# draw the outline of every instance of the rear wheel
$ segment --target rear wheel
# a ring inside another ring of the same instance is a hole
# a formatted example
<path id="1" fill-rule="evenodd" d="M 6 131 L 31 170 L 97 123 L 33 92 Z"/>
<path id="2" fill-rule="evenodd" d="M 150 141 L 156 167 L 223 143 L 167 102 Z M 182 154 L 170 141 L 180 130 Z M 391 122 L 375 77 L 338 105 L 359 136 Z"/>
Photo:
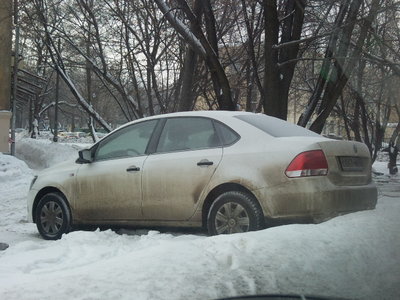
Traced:
<path id="1" fill-rule="evenodd" d="M 70 212 L 68 207 L 64 198 L 61 194 L 57 193 L 49 193 L 42 197 L 36 209 L 35 215 L 35 219 L 38 230 L 41 235 L 44 239 L 51 240 L 55 240 L 61 238 L 62 234 L 66 233 L 70 230 L 71 220 Z"/>
<path id="2" fill-rule="evenodd" d="M 263 221 L 264 217 L 261 209 L 256 201 L 253 197 L 246 193 L 235 191 L 230 191 L 222 194 L 213 202 L 210 208 L 207 219 L 207 227 L 210 235 L 227 234 L 245 232 L 263 229 Z"/>

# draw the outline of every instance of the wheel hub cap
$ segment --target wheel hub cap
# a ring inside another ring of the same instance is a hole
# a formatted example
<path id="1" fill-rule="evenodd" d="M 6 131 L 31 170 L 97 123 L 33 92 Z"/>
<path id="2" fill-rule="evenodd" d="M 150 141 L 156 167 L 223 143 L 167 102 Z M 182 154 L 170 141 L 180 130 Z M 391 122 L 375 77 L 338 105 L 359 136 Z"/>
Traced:
<path id="1" fill-rule="evenodd" d="M 234 228 L 236 225 L 236 220 L 234 219 L 229 219 L 228 224 L 229 227 Z"/>
<path id="2" fill-rule="evenodd" d="M 50 234 L 57 234 L 59 231 L 63 223 L 63 215 L 61 207 L 55 202 L 53 201 L 48 201 L 42 208 L 40 218 L 40 222 L 43 229 L 45 233 Z"/>
<path id="3" fill-rule="evenodd" d="M 233 202 L 227 202 L 218 209 L 216 216 L 215 223 L 215 227 L 218 234 L 223 234 L 244 232 L 250 231 L 249 230 L 250 223 L 248 214 L 245 208 L 241 205 L 237 203 Z"/>

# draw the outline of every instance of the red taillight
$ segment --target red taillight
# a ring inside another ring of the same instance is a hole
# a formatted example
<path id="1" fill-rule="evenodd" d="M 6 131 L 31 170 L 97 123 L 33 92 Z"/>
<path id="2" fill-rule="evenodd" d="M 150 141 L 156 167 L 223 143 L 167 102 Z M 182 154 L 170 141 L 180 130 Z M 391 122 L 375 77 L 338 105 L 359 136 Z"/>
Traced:
<path id="1" fill-rule="evenodd" d="M 286 176 L 291 177 L 289 178 L 297 177 L 316 176 L 320 176 L 327 175 L 328 171 L 328 164 L 325 156 L 322 150 L 315 150 L 303 152 L 297 155 L 292 161 L 287 168 L 285 172 Z"/>

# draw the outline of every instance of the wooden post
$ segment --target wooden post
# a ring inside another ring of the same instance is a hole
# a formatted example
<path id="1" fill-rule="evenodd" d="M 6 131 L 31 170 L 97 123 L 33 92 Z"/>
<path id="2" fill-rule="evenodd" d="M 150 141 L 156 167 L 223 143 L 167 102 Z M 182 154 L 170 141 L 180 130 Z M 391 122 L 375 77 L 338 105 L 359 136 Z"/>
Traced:
<path id="1" fill-rule="evenodd" d="M 11 155 L 15 156 L 15 127 L 17 108 L 17 100 L 18 78 L 18 73 L 19 51 L 19 35 L 18 12 L 18 1 L 14 0 L 14 15 L 15 37 L 14 57 L 13 72 L 13 83 L 12 104 L 12 108 L 11 131 Z"/>
<path id="2" fill-rule="evenodd" d="M 0 1 L 0 152 L 9 152 L 9 130 L 11 114 L 10 111 L 11 78 L 11 60 L 12 38 L 12 4 L 11 0 Z"/>

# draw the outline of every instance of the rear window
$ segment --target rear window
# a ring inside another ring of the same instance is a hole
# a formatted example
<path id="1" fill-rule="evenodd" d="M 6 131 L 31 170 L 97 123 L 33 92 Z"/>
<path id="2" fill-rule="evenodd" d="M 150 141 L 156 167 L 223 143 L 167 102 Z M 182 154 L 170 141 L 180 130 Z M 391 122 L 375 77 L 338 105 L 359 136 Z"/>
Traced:
<path id="1" fill-rule="evenodd" d="M 261 114 L 255 114 L 253 115 L 240 115 L 234 116 L 237 118 L 257 128 L 274 137 L 282 137 L 305 136 L 321 136 L 313 132 L 300 126 L 290 123 L 280 119 L 268 116 Z"/>
<path id="2" fill-rule="evenodd" d="M 227 126 L 219 122 L 216 122 L 215 120 L 214 124 L 217 131 L 221 139 L 224 146 L 228 146 L 233 144 L 240 139 L 240 137 L 237 133 Z"/>

